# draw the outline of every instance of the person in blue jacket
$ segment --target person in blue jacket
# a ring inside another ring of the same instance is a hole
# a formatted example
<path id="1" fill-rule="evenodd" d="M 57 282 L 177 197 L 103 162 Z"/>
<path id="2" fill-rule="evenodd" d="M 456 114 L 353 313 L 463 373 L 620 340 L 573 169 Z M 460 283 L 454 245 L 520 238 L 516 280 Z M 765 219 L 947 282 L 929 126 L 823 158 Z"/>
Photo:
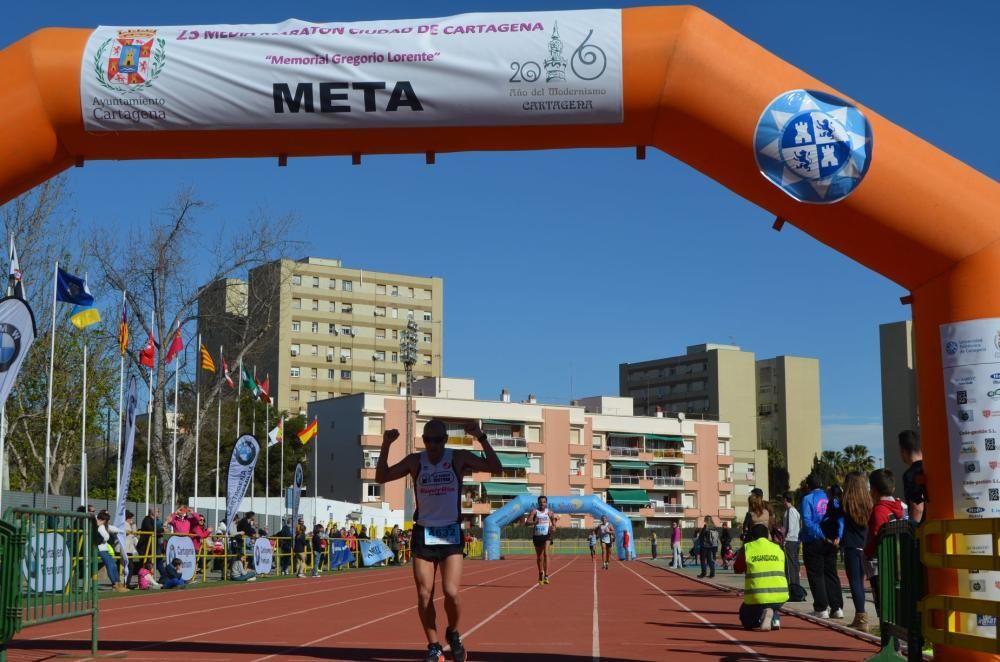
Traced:
<path id="1" fill-rule="evenodd" d="M 826 518 L 831 505 L 831 500 L 815 474 L 810 474 L 806 480 L 807 495 L 801 501 L 802 526 L 799 539 L 803 544 L 804 560 L 809 586 L 814 598 L 814 616 L 818 618 L 843 618 L 843 599 L 837 567 L 838 549 L 844 526 L 842 514 L 837 518 L 838 502 L 834 501 L 832 517 Z M 828 522 L 824 528 L 824 518 Z"/>

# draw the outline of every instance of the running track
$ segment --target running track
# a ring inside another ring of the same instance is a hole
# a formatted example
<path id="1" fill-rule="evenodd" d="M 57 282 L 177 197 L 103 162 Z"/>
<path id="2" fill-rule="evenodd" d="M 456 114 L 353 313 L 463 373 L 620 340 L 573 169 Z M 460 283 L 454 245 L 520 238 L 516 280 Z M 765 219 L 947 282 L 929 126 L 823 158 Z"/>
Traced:
<path id="1" fill-rule="evenodd" d="M 738 625 L 739 598 L 644 563 L 615 564 L 606 572 L 586 557 L 555 557 L 549 586 L 537 586 L 534 559 L 466 563 L 462 586 L 463 613 L 461 627 L 472 662 L 603 662 L 743 660 L 785 662 L 861 661 L 875 652 L 874 646 L 786 614 L 781 632 L 745 632 Z M 147 662 L 155 660 L 252 661 L 374 660 L 388 662 L 417 660 L 425 647 L 415 613 L 415 594 L 409 567 L 304 578 L 126 596 L 101 602 L 100 655 Z M 89 651 L 89 619 L 79 619 L 26 629 L 9 644 L 11 662 L 41 661 L 69 655 L 84 660 Z M 439 629 L 443 631 L 445 615 L 438 596 Z"/>

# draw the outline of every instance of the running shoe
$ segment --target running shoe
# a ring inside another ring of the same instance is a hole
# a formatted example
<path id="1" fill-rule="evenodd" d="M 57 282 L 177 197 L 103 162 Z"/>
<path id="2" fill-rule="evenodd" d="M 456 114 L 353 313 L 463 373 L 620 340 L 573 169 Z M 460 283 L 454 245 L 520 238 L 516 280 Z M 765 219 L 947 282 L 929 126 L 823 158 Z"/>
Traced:
<path id="1" fill-rule="evenodd" d="M 425 662 L 445 662 L 445 658 L 443 650 L 439 643 L 428 644 L 428 648 L 425 659 Z"/>
<path id="2" fill-rule="evenodd" d="M 542 583 L 546 584 L 546 585 L 550 583 L 548 575 L 545 575 L 543 580 Z"/>
<path id="3" fill-rule="evenodd" d="M 446 638 L 450 646 L 453 659 L 456 662 L 466 662 L 467 656 L 465 648 L 460 635 L 456 630 L 446 629 Z"/>
<path id="4" fill-rule="evenodd" d="M 836 619 L 843 619 L 844 617 L 844 612 L 842 608 L 837 608 L 839 609 L 834 610 L 831 615 L 830 617 Z"/>
<path id="5" fill-rule="evenodd" d="M 780 630 L 781 627 L 779 614 L 776 611 L 771 621 L 771 630 L 774 631 Z"/>
<path id="6" fill-rule="evenodd" d="M 759 629 L 762 631 L 771 631 L 773 623 L 772 620 L 774 611 L 770 608 L 763 609 L 762 620 Z"/>
<path id="7" fill-rule="evenodd" d="M 811 612 L 811 615 L 816 618 L 823 619 L 830 619 L 830 612 L 829 608 L 827 608 L 823 610 L 815 611 Z"/>

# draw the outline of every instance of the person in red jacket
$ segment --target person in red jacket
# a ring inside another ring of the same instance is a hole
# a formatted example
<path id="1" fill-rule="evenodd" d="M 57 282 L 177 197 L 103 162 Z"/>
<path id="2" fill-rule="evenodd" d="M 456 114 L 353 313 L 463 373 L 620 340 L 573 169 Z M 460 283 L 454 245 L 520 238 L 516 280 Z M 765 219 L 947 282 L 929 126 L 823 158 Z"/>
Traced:
<path id="1" fill-rule="evenodd" d="M 869 577 L 877 613 L 881 614 L 878 573 L 877 550 L 877 537 L 883 525 L 890 521 L 903 519 L 903 508 L 901 502 L 893 497 L 895 483 L 892 471 L 888 469 L 879 469 L 872 472 L 869 477 L 869 482 L 873 504 L 872 512 L 868 525 L 868 535 L 864 550 L 866 572 Z"/>

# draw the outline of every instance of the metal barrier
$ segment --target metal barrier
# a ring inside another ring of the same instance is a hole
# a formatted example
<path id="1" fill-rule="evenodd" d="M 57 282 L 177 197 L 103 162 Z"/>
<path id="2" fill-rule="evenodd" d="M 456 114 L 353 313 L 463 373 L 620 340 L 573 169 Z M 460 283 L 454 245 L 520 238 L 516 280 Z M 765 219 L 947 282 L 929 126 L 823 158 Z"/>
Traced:
<path id="1" fill-rule="evenodd" d="M 23 508 L 8 508 L 0 525 L 0 604 L 4 608 L 0 617 L 0 660 L 6 660 L 6 646 L 17 631 L 35 625 L 84 616 L 91 616 L 91 654 L 97 654 L 97 606 L 96 557 L 93 553 L 93 521 L 86 514 Z"/>
<path id="2" fill-rule="evenodd" d="M 971 520 L 945 520 L 925 522 L 920 528 L 922 559 L 925 566 L 929 567 L 979 571 L 1000 571 L 1000 519 L 975 519 Z M 1000 602 L 996 601 L 952 596 L 935 595 L 925 597 L 921 602 L 923 633 L 927 641 L 963 649 L 1000 654 L 1000 638 L 996 629 L 1000 612 Z M 976 615 L 985 624 L 994 628 L 993 638 L 960 631 L 958 614 Z M 960 536 L 990 536 L 990 544 L 985 554 L 958 554 Z"/>
<path id="3" fill-rule="evenodd" d="M 919 558 L 919 544 L 915 525 L 910 520 L 889 522 L 883 526 L 878 535 L 877 557 L 878 569 L 877 581 L 878 593 L 875 597 L 879 613 L 881 640 L 880 653 L 868 659 L 872 662 L 903 659 L 896 652 L 899 640 L 907 644 L 907 660 L 918 662 L 922 659 L 921 623 L 918 611 L 918 601 L 923 592 L 923 571 Z"/>

